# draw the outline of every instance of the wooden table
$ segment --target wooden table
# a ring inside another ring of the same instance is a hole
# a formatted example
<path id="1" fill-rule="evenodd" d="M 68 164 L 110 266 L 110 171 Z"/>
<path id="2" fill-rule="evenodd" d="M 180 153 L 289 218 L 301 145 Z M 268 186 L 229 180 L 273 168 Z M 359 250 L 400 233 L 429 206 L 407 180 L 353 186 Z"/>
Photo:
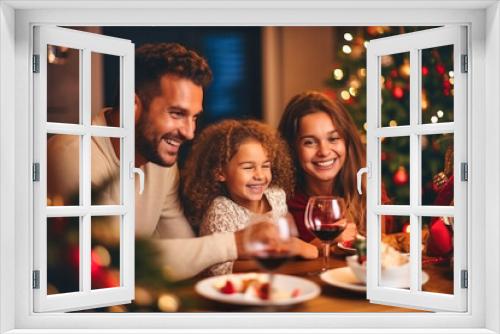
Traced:
<path id="1" fill-rule="evenodd" d="M 321 287 L 321 293 L 318 297 L 300 304 L 273 309 L 273 311 L 284 312 L 414 312 L 417 310 L 375 304 L 371 304 L 366 298 L 366 294 L 362 292 L 355 292 L 334 287 L 325 283 L 316 275 L 312 276 L 307 273 L 319 270 L 322 265 L 322 258 L 314 260 L 295 260 L 288 263 L 279 269 L 277 273 L 299 276 L 315 282 Z M 175 290 L 176 295 L 180 298 L 181 305 L 180 312 L 263 312 L 267 310 L 261 308 L 225 304 L 205 299 L 195 293 L 194 286 L 199 279 L 194 279 L 187 282 Z M 429 274 L 430 278 L 423 288 L 426 291 L 430 291 L 446 293 L 451 293 L 453 289 L 453 279 L 448 272 L 448 267 L 441 265 L 425 265 L 424 270 Z M 255 262 L 251 260 L 245 260 L 235 262 L 234 273 L 243 272 L 260 271 Z M 347 266 L 344 257 L 337 254 L 330 258 L 330 268 L 337 268 Z"/>

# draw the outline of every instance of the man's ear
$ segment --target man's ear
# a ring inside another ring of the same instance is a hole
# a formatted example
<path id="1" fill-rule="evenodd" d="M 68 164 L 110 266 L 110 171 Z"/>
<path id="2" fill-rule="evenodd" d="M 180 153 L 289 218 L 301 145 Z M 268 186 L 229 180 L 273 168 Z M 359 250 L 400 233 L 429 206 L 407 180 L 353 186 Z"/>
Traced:
<path id="1" fill-rule="evenodd" d="M 226 177 L 223 171 L 221 171 L 223 170 L 218 168 L 215 172 L 215 177 L 218 182 L 224 182 L 226 181 Z"/>
<path id="2" fill-rule="evenodd" d="M 136 125 L 143 111 L 143 106 L 141 101 L 138 95 L 136 94 L 135 93 L 134 104 L 134 111 L 135 123 Z"/>

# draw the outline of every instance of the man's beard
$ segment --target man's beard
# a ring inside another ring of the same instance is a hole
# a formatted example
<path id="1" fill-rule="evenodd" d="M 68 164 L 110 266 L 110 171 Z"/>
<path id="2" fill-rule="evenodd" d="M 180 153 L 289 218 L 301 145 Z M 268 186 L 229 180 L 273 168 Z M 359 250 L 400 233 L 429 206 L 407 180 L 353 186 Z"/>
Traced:
<path id="1" fill-rule="evenodd" d="M 175 164 L 177 157 L 177 155 L 173 162 L 165 162 L 158 151 L 158 148 L 163 137 L 158 140 L 153 136 L 152 140 L 148 140 L 148 121 L 141 117 L 139 120 L 135 130 L 135 143 L 136 149 L 143 157 L 149 161 L 164 167 L 169 167 Z"/>

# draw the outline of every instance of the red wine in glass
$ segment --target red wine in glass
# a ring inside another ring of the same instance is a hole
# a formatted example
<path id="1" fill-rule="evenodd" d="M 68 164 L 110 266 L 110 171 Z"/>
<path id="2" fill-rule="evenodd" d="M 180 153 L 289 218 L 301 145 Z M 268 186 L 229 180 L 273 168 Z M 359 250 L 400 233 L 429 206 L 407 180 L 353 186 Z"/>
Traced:
<path id="1" fill-rule="evenodd" d="M 253 257 L 262 268 L 267 271 L 273 271 L 280 267 L 290 258 L 290 254 L 288 252 L 284 253 L 280 252 L 267 252 L 265 253 L 259 253 L 254 255 Z"/>
<path id="2" fill-rule="evenodd" d="M 334 225 L 324 224 L 319 227 L 319 229 L 310 230 L 317 238 L 324 242 L 330 242 L 335 239 L 344 231 L 345 227 L 340 225 Z"/>

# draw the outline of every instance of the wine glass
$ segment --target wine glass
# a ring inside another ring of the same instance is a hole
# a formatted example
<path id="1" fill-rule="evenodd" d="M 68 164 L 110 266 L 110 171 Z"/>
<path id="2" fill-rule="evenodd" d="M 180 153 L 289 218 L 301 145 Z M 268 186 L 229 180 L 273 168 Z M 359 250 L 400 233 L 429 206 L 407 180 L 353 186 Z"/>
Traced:
<path id="1" fill-rule="evenodd" d="M 328 263 L 331 243 L 345 230 L 347 223 L 344 218 L 345 210 L 345 203 L 342 198 L 330 196 L 312 196 L 308 201 L 305 213 L 305 224 L 308 230 L 322 242 L 324 250 L 323 253 L 324 257 L 323 266 L 320 272 L 323 272 L 329 269 Z"/>
<path id="2" fill-rule="evenodd" d="M 294 245 L 292 237 L 296 235 L 296 228 L 287 216 L 274 217 L 269 215 L 254 215 L 245 231 L 244 238 L 244 247 L 247 252 L 258 264 L 264 271 L 268 272 L 269 276 L 267 291 L 263 294 L 270 303 L 272 303 L 272 290 L 274 276 L 274 272 L 285 263 L 288 259 L 294 255 Z"/>

